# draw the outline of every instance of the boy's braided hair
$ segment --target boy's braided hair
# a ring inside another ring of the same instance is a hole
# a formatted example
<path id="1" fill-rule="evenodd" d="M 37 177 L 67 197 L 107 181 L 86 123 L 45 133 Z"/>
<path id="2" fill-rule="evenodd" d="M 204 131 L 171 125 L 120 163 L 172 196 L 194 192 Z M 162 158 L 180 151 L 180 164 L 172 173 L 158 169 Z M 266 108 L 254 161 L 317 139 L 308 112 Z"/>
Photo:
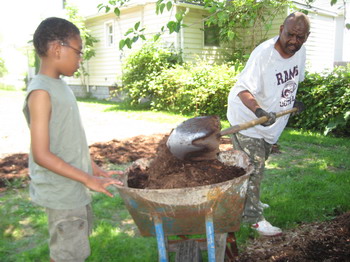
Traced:
<path id="1" fill-rule="evenodd" d="M 67 42 L 69 39 L 80 35 L 80 31 L 74 24 L 67 20 L 60 18 L 55 17 L 51 17 L 42 21 L 36 30 L 33 37 L 33 43 L 37 54 L 41 57 L 47 56 L 48 45 L 50 42 L 57 41 Z"/>

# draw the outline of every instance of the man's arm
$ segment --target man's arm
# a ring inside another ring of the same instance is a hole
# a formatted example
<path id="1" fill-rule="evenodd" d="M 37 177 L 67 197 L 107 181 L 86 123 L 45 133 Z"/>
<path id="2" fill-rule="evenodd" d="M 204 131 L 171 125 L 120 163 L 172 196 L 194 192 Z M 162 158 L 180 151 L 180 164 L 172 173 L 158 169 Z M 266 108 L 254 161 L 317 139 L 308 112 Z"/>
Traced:
<path id="1" fill-rule="evenodd" d="M 29 95 L 28 104 L 30 115 L 30 122 L 31 144 L 34 161 L 39 165 L 55 173 L 82 183 L 89 188 L 95 191 L 104 193 L 111 197 L 113 195 L 105 189 L 111 184 L 118 185 L 123 184 L 117 180 L 109 178 L 100 178 L 93 176 L 91 176 L 85 172 L 65 162 L 50 151 L 49 123 L 51 114 L 51 103 L 49 94 L 43 90 L 35 90 Z"/>
<path id="2" fill-rule="evenodd" d="M 249 91 L 245 90 L 243 91 L 241 91 L 238 95 L 244 105 L 248 108 L 259 118 L 264 116 L 268 117 L 269 120 L 261 124 L 261 125 L 265 126 L 269 126 L 276 122 L 276 114 L 273 112 L 267 112 L 260 107 L 260 106 L 254 97 Z"/>
<path id="3" fill-rule="evenodd" d="M 253 113 L 260 107 L 253 95 L 248 91 L 246 90 L 242 91 L 238 94 L 238 95 L 244 105 L 250 109 Z"/>

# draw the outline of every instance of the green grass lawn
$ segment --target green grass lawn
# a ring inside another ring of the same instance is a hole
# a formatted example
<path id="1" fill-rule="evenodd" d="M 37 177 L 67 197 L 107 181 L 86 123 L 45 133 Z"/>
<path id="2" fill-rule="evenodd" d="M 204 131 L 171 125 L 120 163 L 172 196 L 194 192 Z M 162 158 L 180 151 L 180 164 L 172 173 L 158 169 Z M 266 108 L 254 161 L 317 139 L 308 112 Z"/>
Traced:
<path id="1" fill-rule="evenodd" d="M 322 221 L 331 219 L 338 215 L 350 210 L 350 164 L 349 160 L 350 150 L 350 139 L 346 139 L 326 137 L 318 134 L 286 129 L 278 142 L 282 154 L 273 154 L 268 161 L 265 176 L 262 187 L 262 202 L 268 203 L 271 207 L 265 210 L 265 216 L 272 224 L 280 227 L 285 230 L 293 228 L 304 222 Z M 152 237 L 141 237 L 119 194 L 114 189 L 115 197 L 111 198 L 98 193 L 93 193 L 93 208 L 95 216 L 94 230 L 91 239 L 92 254 L 87 261 L 118 261 L 122 262 L 138 261 L 153 262 L 158 260 L 156 239 Z M 33 205 L 29 200 L 27 188 L 14 188 L 0 194 L 0 261 L 48 261 L 47 228 L 45 213 L 43 208 Z M 133 117 L 159 119 L 155 121 L 178 121 L 187 117 L 159 112 L 151 112 L 143 110 L 132 110 L 122 105 L 110 102 L 99 103 L 95 101 L 80 100 L 80 103 L 88 103 L 99 111 L 119 110 Z M 246 225 L 242 225 L 240 231 L 236 233 L 239 248 L 243 247 L 248 239 L 258 236 Z M 113 167 L 117 169 L 124 169 L 127 165 Z M 227 122 L 223 122 L 223 126 L 227 126 Z"/>

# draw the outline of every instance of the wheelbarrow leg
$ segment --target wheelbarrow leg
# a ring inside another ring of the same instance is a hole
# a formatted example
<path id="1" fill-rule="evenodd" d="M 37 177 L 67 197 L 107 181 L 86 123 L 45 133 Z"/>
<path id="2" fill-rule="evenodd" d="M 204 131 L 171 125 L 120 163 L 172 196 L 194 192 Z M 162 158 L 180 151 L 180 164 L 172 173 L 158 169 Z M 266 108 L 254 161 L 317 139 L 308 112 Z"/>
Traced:
<path id="1" fill-rule="evenodd" d="M 154 221 L 156 236 L 157 240 L 158 250 L 159 262 L 168 262 L 168 257 L 165 243 L 165 239 L 164 235 L 163 226 L 161 218 L 155 217 L 154 216 Z"/>
<path id="2" fill-rule="evenodd" d="M 214 262 L 216 261 L 215 252 L 215 239 L 214 226 L 213 219 L 211 215 L 207 216 L 206 217 L 206 232 L 207 242 L 208 260 L 210 262 Z"/>

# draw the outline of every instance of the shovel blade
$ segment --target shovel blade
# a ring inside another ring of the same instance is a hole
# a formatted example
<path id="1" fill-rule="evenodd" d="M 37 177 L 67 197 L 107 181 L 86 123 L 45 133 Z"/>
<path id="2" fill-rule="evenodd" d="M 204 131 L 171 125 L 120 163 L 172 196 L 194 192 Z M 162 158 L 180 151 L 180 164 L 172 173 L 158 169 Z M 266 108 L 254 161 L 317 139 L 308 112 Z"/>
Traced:
<path id="1" fill-rule="evenodd" d="M 183 122 L 174 129 L 171 132 L 167 141 L 167 146 L 171 153 L 177 158 L 181 160 L 204 160 L 215 159 L 216 155 L 219 150 L 219 135 L 221 127 L 219 116 L 202 116 L 189 119 Z"/>

